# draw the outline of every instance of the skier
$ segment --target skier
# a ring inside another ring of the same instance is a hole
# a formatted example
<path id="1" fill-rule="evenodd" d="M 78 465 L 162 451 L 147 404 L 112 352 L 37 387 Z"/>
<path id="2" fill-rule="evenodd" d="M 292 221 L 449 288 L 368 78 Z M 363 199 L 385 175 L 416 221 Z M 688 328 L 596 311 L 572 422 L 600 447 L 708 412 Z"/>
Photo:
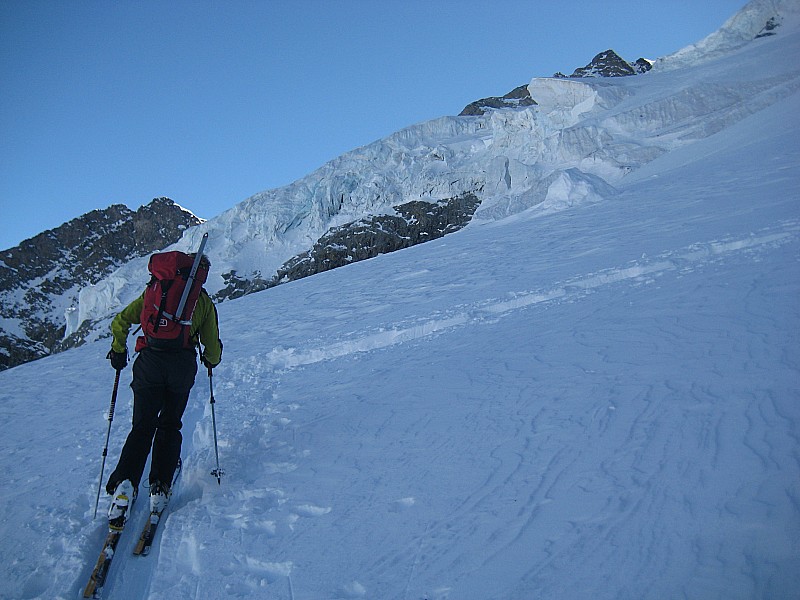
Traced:
<path id="1" fill-rule="evenodd" d="M 114 318 L 111 325 L 113 340 L 108 357 L 113 368 L 119 371 L 126 367 L 128 358 L 126 342 L 131 325 L 141 323 L 144 334 L 137 339 L 136 349 L 138 356 L 133 365 L 133 377 L 131 385 L 134 395 L 132 427 L 121 452 L 118 463 L 108 480 L 106 490 L 113 497 L 109 512 L 109 522 L 121 527 L 127 518 L 127 507 L 136 497 L 147 459 L 152 447 L 152 458 L 149 476 L 151 512 L 162 512 L 169 499 L 173 478 L 180 456 L 182 418 L 197 371 L 196 350 L 202 342 L 201 363 L 210 370 L 221 362 L 222 348 L 219 333 L 217 312 L 213 302 L 202 287 L 211 264 L 204 254 L 197 263 L 199 278 L 183 312 L 185 321 L 176 320 L 182 332 L 175 340 L 164 340 L 157 324 L 153 329 L 152 323 L 162 323 L 161 332 L 169 330 L 165 317 L 177 314 L 167 297 L 169 287 L 181 288 L 186 286 L 186 267 L 170 282 L 157 281 L 153 265 L 155 260 L 168 255 L 170 259 L 195 261 L 195 255 L 171 252 L 153 255 L 150 260 L 150 270 L 154 275 L 145 291 Z M 156 292 L 161 306 L 151 300 Z M 167 283 L 161 296 L 161 283 Z"/>

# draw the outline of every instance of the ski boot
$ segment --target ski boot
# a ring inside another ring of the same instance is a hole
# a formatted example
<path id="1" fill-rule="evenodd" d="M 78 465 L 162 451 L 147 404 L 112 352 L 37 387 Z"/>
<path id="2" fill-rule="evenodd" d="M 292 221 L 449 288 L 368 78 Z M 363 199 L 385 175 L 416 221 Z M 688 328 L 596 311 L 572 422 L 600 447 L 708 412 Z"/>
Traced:
<path id="1" fill-rule="evenodd" d="M 150 492 L 150 513 L 160 515 L 166 508 L 171 495 L 171 491 L 169 486 L 159 481 L 151 483 Z"/>
<path id="2" fill-rule="evenodd" d="M 113 530 L 122 530 L 127 520 L 129 512 L 130 505 L 132 505 L 136 498 L 136 490 L 130 480 L 125 480 L 118 484 L 113 495 L 113 498 L 108 512 L 109 528 Z"/>

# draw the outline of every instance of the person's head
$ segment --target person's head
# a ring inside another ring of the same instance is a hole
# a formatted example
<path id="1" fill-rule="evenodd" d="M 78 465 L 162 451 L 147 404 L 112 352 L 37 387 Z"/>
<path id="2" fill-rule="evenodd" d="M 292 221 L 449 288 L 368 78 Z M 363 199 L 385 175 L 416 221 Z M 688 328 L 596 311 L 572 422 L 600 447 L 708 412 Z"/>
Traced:
<path id="1" fill-rule="evenodd" d="M 200 260 L 199 267 L 203 268 L 207 271 L 210 271 L 211 264 L 209 259 L 208 259 L 207 255 L 203 254 Z M 193 261 L 198 253 L 190 253 L 189 255 Z"/>

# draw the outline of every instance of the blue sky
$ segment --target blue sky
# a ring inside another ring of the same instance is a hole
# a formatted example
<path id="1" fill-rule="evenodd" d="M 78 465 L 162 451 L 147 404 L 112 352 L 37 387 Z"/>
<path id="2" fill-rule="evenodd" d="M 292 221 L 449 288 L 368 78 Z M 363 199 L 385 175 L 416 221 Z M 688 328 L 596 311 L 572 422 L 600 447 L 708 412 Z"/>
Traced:
<path id="1" fill-rule="evenodd" d="M 628 60 L 660 57 L 707 36 L 744 5 L 746 0 L 622 0 L 614 2 L 559 0 L 392 0 L 153 1 L 2 0 L 0 12 L 0 250 L 94 209 L 121 202 L 133 209 L 163 195 L 209 219 L 257 192 L 288 184 L 339 155 L 412 124 L 445 115 L 457 115 L 467 103 L 486 96 L 501 95 L 535 77 L 570 72 L 609 47 Z"/>

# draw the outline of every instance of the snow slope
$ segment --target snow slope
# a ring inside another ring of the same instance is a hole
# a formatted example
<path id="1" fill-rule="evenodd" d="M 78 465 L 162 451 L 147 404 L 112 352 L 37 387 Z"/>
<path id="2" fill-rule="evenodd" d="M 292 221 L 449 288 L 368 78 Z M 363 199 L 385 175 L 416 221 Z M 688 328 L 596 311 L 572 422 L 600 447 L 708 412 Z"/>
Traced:
<path id="1" fill-rule="evenodd" d="M 774 58 L 799 55 L 798 32 L 761 40 L 706 64 L 612 83 L 622 101 L 591 119 L 632 119 L 635 98 L 658 98 L 681 82 L 709 89 L 699 117 L 687 111 L 677 129 L 697 133 L 615 182 L 614 194 L 571 203 L 566 187 L 524 210 L 506 210 L 515 200 L 498 194 L 492 209 L 499 213 L 446 238 L 221 304 L 225 358 L 214 377 L 223 485 L 208 474 L 215 467 L 207 377 L 199 376 L 184 421 L 184 475 L 152 554 L 141 560 L 130 556 L 134 534 L 123 540 L 109 579 L 108 596 L 116 600 L 261 598 L 303 600 L 350 598 L 419 600 L 635 599 L 792 599 L 800 588 L 800 148 L 800 102 L 793 65 Z M 104 359 L 108 342 L 99 342 L 0 373 L 0 466 L 5 477 L 0 494 L 0 598 L 78 598 L 103 537 L 103 519 L 91 521 L 114 373 Z M 110 461 L 116 460 L 130 417 L 130 391 L 124 388 L 113 421 Z M 738 88 L 751 96 L 748 110 L 728 119 L 725 108 L 704 109 Z M 669 137 L 670 121 L 626 133 L 635 148 L 648 135 Z M 137 504 L 130 528 L 138 530 L 146 512 Z"/>

